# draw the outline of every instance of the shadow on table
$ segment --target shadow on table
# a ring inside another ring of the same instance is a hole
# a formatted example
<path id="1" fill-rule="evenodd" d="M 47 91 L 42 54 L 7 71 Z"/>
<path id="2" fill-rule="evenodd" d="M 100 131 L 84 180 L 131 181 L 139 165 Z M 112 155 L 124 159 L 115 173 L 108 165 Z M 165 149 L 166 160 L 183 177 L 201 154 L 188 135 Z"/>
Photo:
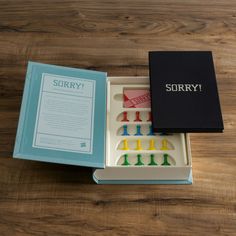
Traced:
<path id="1" fill-rule="evenodd" d="M 17 168 L 16 172 L 17 171 L 21 171 L 19 172 L 21 180 L 26 179 L 30 177 L 32 182 L 54 182 L 66 183 L 95 184 L 92 177 L 93 171 L 93 169 L 88 167 L 84 167 L 68 165 L 42 162 L 20 160 L 12 159 L 13 163 L 14 161 L 14 166 L 12 165 L 13 168 Z"/>

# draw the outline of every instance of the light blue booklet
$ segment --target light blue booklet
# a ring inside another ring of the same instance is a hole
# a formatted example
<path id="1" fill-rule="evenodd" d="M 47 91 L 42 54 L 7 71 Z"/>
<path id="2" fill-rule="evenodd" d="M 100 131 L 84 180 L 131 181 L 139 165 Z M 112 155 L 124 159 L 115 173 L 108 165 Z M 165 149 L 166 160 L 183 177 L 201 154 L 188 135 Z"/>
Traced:
<path id="1" fill-rule="evenodd" d="M 88 70 L 69 68 L 32 62 L 29 62 L 27 72 L 23 97 L 14 151 L 13 157 L 18 158 L 75 165 L 94 167 L 104 167 L 106 127 L 106 73 Z"/>

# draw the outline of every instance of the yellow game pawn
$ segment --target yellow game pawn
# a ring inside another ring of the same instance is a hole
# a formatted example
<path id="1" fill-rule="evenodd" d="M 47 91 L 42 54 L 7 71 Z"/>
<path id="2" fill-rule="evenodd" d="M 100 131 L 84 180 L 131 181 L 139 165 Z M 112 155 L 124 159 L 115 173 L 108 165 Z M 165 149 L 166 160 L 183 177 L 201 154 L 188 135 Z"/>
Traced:
<path id="1" fill-rule="evenodd" d="M 127 139 L 124 139 L 123 142 L 123 146 L 122 150 L 129 150 L 128 143 Z"/>
<path id="2" fill-rule="evenodd" d="M 149 150 L 156 150 L 155 146 L 154 139 L 151 139 L 150 142 Z"/>
<path id="3" fill-rule="evenodd" d="M 141 141 L 139 138 L 137 141 L 137 145 L 136 150 L 142 150 Z"/>
<path id="4" fill-rule="evenodd" d="M 169 150 L 168 145 L 167 147 L 167 143 L 168 143 L 166 139 L 163 139 L 162 141 L 162 145 L 161 150 Z"/>

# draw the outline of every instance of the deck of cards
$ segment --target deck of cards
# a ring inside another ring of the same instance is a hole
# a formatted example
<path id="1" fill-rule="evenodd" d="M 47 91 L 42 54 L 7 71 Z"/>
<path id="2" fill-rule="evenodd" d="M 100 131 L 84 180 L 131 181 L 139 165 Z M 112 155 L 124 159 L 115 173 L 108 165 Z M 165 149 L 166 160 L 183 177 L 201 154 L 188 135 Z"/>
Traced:
<path id="1" fill-rule="evenodd" d="M 124 97 L 124 102 L 123 104 L 124 108 L 150 108 L 150 93 L 149 89 L 124 89 L 123 95 Z"/>

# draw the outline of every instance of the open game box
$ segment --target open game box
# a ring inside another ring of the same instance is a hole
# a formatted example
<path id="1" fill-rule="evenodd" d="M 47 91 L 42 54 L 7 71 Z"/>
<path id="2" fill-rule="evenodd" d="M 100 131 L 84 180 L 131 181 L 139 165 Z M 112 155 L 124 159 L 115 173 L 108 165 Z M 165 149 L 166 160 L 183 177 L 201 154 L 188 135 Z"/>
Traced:
<path id="1" fill-rule="evenodd" d="M 108 184 L 192 184 L 192 159 L 188 132 L 222 132 L 223 126 L 211 52 L 150 52 L 150 76 L 107 77 L 106 73 L 88 70 L 63 67 L 33 62 L 29 62 L 27 72 L 13 157 L 23 159 L 84 166 L 94 168 L 93 177 L 96 183 Z M 187 65 L 187 69 L 180 69 Z"/>

